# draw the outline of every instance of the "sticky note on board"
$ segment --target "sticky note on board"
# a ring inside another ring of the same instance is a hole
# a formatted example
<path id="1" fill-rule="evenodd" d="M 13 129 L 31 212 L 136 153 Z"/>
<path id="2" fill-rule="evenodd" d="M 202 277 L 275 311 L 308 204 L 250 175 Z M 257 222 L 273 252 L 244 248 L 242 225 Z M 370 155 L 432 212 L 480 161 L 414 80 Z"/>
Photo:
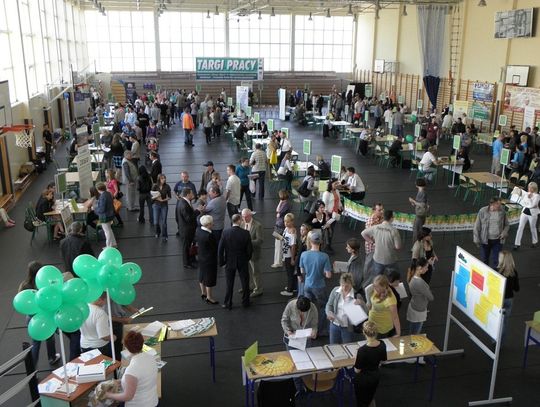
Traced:
<path id="1" fill-rule="evenodd" d="M 493 304 L 499 308 L 503 307 L 502 306 L 503 300 L 503 294 L 501 288 L 501 280 L 495 276 L 491 273 L 488 273 L 486 282 L 488 290 L 487 294 L 488 296 L 488 300 Z"/>
<path id="2" fill-rule="evenodd" d="M 252 345 L 247 348 L 244 353 L 244 361 L 246 365 L 249 365 L 255 358 L 258 354 L 258 341 L 255 341 Z"/>
<path id="3" fill-rule="evenodd" d="M 493 306 L 488 300 L 486 296 L 481 294 L 479 302 L 475 305 L 474 312 L 474 314 L 478 320 L 480 320 L 482 323 L 487 325 L 488 319 L 488 315 L 491 310 Z"/>
<path id="4" fill-rule="evenodd" d="M 484 290 L 484 276 L 478 271 L 474 269 L 472 271 L 472 284 L 482 291 Z"/>

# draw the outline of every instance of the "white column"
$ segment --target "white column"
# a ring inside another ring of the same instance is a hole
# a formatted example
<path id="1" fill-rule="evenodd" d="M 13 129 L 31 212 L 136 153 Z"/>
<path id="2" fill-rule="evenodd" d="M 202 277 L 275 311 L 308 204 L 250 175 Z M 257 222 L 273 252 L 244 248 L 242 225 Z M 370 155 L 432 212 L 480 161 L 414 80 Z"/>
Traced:
<path id="1" fill-rule="evenodd" d="M 290 39 L 291 43 L 290 50 L 290 69 L 291 71 L 295 71 L 295 65 L 294 61 L 295 57 L 295 44 L 294 46 L 295 40 L 295 15 L 293 12 L 291 15 L 291 28 Z"/>
<path id="2" fill-rule="evenodd" d="M 155 49 L 156 67 L 156 71 L 161 71 L 161 65 L 160 48 L 159 27 L 159 15 L 157 11 L 158 10 L 154 10 L 154 19 L 155 41 Z"/>

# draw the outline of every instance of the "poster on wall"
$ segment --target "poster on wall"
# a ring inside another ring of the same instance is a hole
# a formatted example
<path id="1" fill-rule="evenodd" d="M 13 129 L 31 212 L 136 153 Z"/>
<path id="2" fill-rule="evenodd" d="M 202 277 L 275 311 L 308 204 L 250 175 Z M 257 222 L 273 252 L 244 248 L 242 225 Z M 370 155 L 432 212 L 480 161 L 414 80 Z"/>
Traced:
<path id="1" fill-rule="evenodd" d="M 285 120 L 286 114 L 286 106 L 285 108 L 286 102 L 286 89 L 279 88 L 278 92 L 279 100 L 279 119 L 281 120 Z"/>
<path id="2" fill-rule="evenodd" d="M 452 302 L 490 336 L 494 339 L 497 339 L 502 320 L 501 316 L 506 282 L 506 278 L 458 246 L 456 250 L 452 296 Z"/>
<path id="3" fill-rule="evenodd" d="M 135 101 L 136 90 L 136 86 L 134 82 L 125 82 L 124 85 L 126 93 L 126 99 L 132 103 L 136 102 Z"/>
<path id="4" fill-rule="evenodd" d="M 464 118 L 467 114 L 468 116 L 469 107 L 469 103 L 468 101 L 464 101 L 456 100 L 454 103 L 454 110 L 453 114 L 455 119 L 459 117 Z"/>
<path id="5" fill-rule="evenodd" d="M 491 111 L 490 107 L 480 103 L 473 102 L 471 109 L 471 114 L 472 118 L 478 120 L 489 121 L 490 117 L 490 113 Z"/>
<path id="6" fill-rule="evenodd" d="M 524 112 L 525 107 L 530 106 L 537 110 L 540 110 L 540 89 L 536 88 L 513 86 L 510 85 L 505 87 L 504 104 L 505 110 L 511 110 L 515 112 Z"/>
<path id="7" fill-rule="evenodd" d="M 264 63 L 262 58 L 231 58 L 209 57 L 198 57 L 196 60 L 196 80 L 244 80 L 248 81 L 259 80 L 263 80 Z"/>
<path id="8" fill-rule="evenodd" d="M 473 85 L 472 95 L 474 100 L 478 101 L 487 102 L 493 102 L 494 98 L 494 84 L 490 83 L 486 83 L 475 82 Z"/>
<path id="9" fill-rule="evenodd" d="M 534 127 L 535 123 L 535 118 L 536 112 L 535 108 L 530 106 L 526 106 L 524 110 L 523 121 L 523 129 L 530 127 L 530 128 Z"/>
<path id="10" fill-rule="evenodd" d="M 247 107 L 248 107 L 249 97 L 249 88 L 244 86 L 236 86 L 236 107 L 242 110 L 246 111 Z"/>
<path id="11" fill-rule="evenodd" d="M 495 38 L 504 39 L 522 37 L 532 37 L 533 13 L 533 8 L 528 9 L 521 9 L 500 11 L 495 13 Z"/>

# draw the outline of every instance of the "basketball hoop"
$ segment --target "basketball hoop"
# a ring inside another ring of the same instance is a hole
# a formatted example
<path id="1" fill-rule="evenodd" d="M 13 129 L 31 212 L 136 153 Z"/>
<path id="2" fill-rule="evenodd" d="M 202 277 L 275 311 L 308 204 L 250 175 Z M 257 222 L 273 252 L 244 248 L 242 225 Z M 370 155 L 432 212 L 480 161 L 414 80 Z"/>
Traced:
<path id="1" fill-rule="evenodd" d="M 16 138 L 15 143 L 17 147 L 23 148 L 27 148 L 32 147 L 34 136 L 34 128 L 35 126 L 27 124 L 22 125 L 15 125 L 8 127 L 3 127 L 2 130 L 3 133 L 12 132 L 14 133 Z"/>

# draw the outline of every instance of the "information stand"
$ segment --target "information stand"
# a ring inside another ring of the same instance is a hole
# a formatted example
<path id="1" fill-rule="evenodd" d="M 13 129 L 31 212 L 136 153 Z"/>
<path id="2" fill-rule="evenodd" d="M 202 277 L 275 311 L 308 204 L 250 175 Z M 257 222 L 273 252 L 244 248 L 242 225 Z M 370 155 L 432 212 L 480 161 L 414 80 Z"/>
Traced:
<path id="1" fill-rule="evenodd" d="M 79 193 L 80 197 L 86 199 L 90 197 L 90 192 L 89 191 L 93 184 L 91 157 L 89 149 L 88 144 L 84 144 L 78 148 L 77 160 L 77 166 L 79 177 Z"/>
<path id="2" fill-rule="evenodd" d="M 444 340 L 443 355 L 459 354 L 464 352 L 464 349 L 448 350 L 448 342 L 450 330 L 450 322 L 453 322 L 465 332 L 469 337 L 493 362 L 489 394 L 486 400 L 469 402 L 469 406 L 473 406 L 502 403 L 508 403 L 512 401 L 512 397 L 494 398 L 494 393 L 503 327 L 503 302 L 506 283 L 506 278 L 461 248 L 457 245 L 454 269 L 451 280 L 447 319 Z M 459 309 L 491 337 L 496 343 L 495 351 L 491 350 L 452 313 L 453 305 Z"/>
<path id="3" fill-rule="evenodd" d="M 452 169 L 452 182 L 450 186 L 449 184 L 449 188 L 455 188 L 455 181 L 454 183 L 455 178 L 455 174 L 457 158 L 458 152 L 461 145 L 461 136 L 459 135 L 454 135 L 453 140 L 454 157 L 454 161 Z"/>
<path id="4" fill-rule="evenodd" d="M 312 149 L 311 140 L 309 139 L 304 139 L 303 142 L 303 153 L 305 154 L 306 158 L 306 169 L 307 171 L 309 160 L 309 156 L 311 153 Z"/>
<path id="5" fill-rule="evenodd" d="M 339 175 L 341 170 L 341 161 L 342 157 L 341 156 L 333 155 L 331 157 L 331 172 L 332 174 L 336 173 L 336 174 L 339 179 Z"/>
<path id="6" fill-rule="evenodd" d="M 499 190 L 499 197 L 503 196 L 502 195 L 502 190 L 505 179 L 505 166 L 509 165 L 510 159 L 510 150 L 505 148 L 504 147 L 501 151 L 500 161 L 501 169 L 501 182 Z"/>

